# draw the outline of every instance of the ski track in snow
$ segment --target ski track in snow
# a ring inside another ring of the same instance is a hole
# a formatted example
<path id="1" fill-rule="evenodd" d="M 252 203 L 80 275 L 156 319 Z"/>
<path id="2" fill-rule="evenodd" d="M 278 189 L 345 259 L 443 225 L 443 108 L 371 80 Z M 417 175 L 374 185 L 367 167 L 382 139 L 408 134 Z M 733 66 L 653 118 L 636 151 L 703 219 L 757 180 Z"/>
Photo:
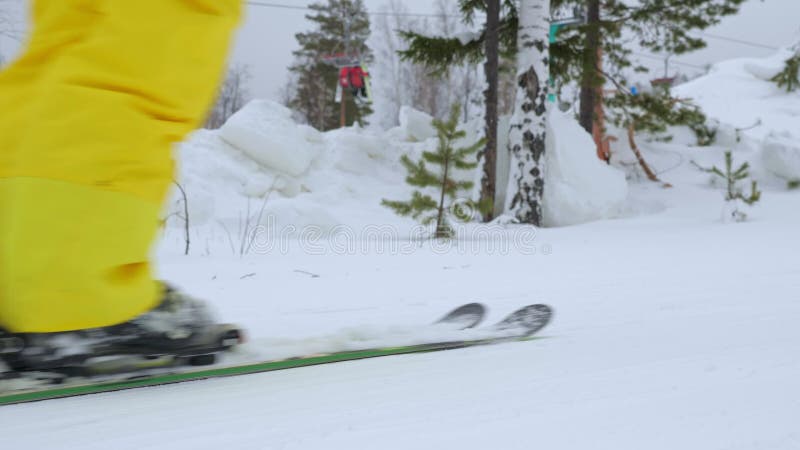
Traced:
<path id="1" fill-rule="evenodd" d="M 553 247 L 550 255 L 435 254 L 424 248 L 411 255 L 308 256 L 297 250 L 284 255 L 251 256 L 245 259 L 161 256 L 163 274 L 194 293 L 206 292 L 225 318 L 240 321 L 250 329 L 256 343 L 265 339 L 295 339 L 331 335 L 350 327 L 402 327 L 431 321 L 459 303 L 480 300 L 490 307 L 489 323 L 523 304 L 546 301 L 556 308 L 555 320 L 536 341 L 490 347 L 378 359 L 0 408 L 0 448 L 130 449 L 209 449 L 482 448 L 621 449 L 786 450 L 800 447 L 796 418 L 800 412 L 800 359 L 797 355 L 800 277 L 796 225 L 800 219 L 791 194 L 771 193 L 751 223 L 725 225 L 690 217 L 681 207 L 658 215 L 542 231 L 536 239 Z M 716 190 L 677 190 L 661 195 L 718 196 Z M 320 275 L 313 279 L 297 272 L 297 268 Z"/>

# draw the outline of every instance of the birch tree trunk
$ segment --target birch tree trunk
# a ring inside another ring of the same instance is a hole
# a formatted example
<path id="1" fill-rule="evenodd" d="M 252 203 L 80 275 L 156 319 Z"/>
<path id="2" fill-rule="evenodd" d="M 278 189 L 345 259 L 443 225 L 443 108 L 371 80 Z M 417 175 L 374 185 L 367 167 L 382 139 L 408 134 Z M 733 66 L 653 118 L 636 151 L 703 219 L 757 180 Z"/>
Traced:
<path id="1" fill-rule="evenodd" d="M 508 193 L 509 204 L 507 210 L 520 222 L 539 226 L 542 222 L 542 200 L 544 188 L 544 164 L 548 83 L 549 51 L 549 20 L 550 0 L 520 0 L 519 13 L 517 86 L 514 114 L 511 120 L 509 136 L 510 167 Z"/>

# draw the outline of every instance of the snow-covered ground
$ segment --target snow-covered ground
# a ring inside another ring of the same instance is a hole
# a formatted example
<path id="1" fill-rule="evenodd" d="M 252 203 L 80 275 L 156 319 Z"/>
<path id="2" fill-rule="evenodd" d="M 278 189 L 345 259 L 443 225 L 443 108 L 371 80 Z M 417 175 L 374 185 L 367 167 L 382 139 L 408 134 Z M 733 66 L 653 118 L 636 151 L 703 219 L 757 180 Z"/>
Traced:
<path id="1" fill-rule="evenodd" d="M 268 351 L 257 346 L 309 347 L 332 335 L 342 344 L 388 329 L 426 323 L 463 302 L 481 301 L 491 309 L 490 322 L 525 304 L 543 302 L 553 305 L 557 315 L 538 341 L 371 360 L 0 408 L 0 448 L 131 449 L 503 449 L 792 450 L 800 448 L 800 326 L 800 237 L 800 190 L 789 190 L 764 153 L 772 136 L 782 136 L 789 159 L 800 136 L 799 94 L 783 94 L 747 69 L 747 63 L 731 63 L 681 89 L 681 94 L 696 98 L 723 126 L 721 139 L 750 124 L 746 111 L 731 119 L 716 102 L 731 101 L 723 92 L 754 106 L 763 126 L 713 148 L 694 148 L 680 135 L 671 143 L 641 143 L 646 157 L 671 189 L 637 178 L 629 166 L 618 166 L 628 173 L 627 196 L 618 203 L 617 172 L 561 159 L 559 173 L 597 175 L 598 184 L 550 179 L 583 200 L 557 212 L 604 220 L 557 228 L 461 226 L 461 238 L 446 244 L 409 239 L 413 226 L 375 204 L 382 198 L 403 198 L 408 192 L 396 159 L 404 152 L 421 152 L 427 137 L 416 125 L 378 135 L 355 129 L 322 134 L 294 125 L 275 108 L 260 109 L 278 129 L 255 136 L 233 130 L 230 135 L 202 132 L 183 151 L 183 176 L 193 220 L 192 255 L 183 257 L 180 221 L 172 217 L 158 255 L 160 274 L 196 295 L 210 299 L 225 319 L 246 325 L 254 343 L 245 352 Z M 722 152 L 732 147 L 737 161 L 749 160 L 765 194 L 744 223 L 723 223 L 723 190 L 689 163 L 722 165 Z M 242 249 L 239 231 L 248 221 L 270 225 L 256 242 Z M 574 145 L 586 136 L 561 136 L 555 141 Z M 282 141 L 303 153 L 281 156 Z"/>

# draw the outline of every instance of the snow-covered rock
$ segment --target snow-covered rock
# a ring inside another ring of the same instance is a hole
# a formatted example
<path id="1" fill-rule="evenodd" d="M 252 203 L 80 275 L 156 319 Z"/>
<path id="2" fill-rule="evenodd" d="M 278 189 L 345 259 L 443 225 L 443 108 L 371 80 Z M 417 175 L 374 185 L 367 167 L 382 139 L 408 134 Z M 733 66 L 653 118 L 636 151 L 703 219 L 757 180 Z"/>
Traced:
<path id="1" fill-rule="evenodd" d="M 261 164 L 292 176 L 297 176 L 305 172 L 310 166 L 313 156 L 313 144 L 321 141 L 319 134 L 312 128 L 296 124 L 292 119 L 292 112 L 287 108 L 272 101 L 256 100 L 251 102 L 230 118 L 220 130 L 220 137 L 228 143 Z"/>
<path id="2" fill-rule="evenodd" d="M 595 146 L 592 139 L 570 115 L 557 111 L 552 111 L 548 118 L 547 149 L 545 167 L 545 186 L 543 204 L 544 225 L 549 227 L 572 225 L 616 216 L 622 208 L 627 196 L 628 188 L 624 174 L 595 157 Z"/>
<path id="3" fill-rule="evenodd" d="M 789 133 L 783 133 L 781 134 L 772 134 L 764 140 L 762 151 L 762 159 L 766 169 L 780 177 L 790 181 L 800 180 L 800 142 Z"/>
<path id="4" fill-rule="evenodd" d="M 408 106 L 403 106 L 400 111 L 399 116 L 400 127 L 404 134 L 405 139 L 412 141 L 422 141 L 437 136 L 436 129 L 431 125 L 432 117 L 425 113 L 414 109 Z"/>

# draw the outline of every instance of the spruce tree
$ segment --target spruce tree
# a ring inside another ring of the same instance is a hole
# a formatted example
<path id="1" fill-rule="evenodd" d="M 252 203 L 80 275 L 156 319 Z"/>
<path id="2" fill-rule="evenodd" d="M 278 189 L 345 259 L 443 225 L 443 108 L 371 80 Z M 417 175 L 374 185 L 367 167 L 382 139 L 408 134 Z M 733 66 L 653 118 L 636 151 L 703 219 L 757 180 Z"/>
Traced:
<path id="1" fill-rule="evenodd" d="M 474 160 L 474 154 L 486 143 L 483 139 L 471 145 L 455 148 L 456 143 L 466 137 L 466 132 L 458 129 L 461 105 L 454 105 L 449 118 L 445 121 L 434 119 L 432 123 L 438 134 L 438 144 L 436 150 L 422 152 L 422 160 L 414 161 L 406 155 L 401 156 L 401 162 L 408 172 L 406 183 L 419 188 L 435 188 L 438 192 L 438 199 L 419 190 L 413 191 L 411 200 L 405 201 L 382 200 L 382 204 L 392 209 L 401 216 L 409 216 L 425 225 L 435 224 L 435 237 L 440 238 L 453 237 L 454 231 L 449 221 L 447 212 L 454 206 L 459 193 L 470 190 L 473 186 L 472 181 L 459 181 L 453 178 L 453 169 L 466 170 L 476 169 L 477 164 Z M 429 165 L 440 166 L 438 171 L 432 170 Z M 482 205 L 476 209 L 486 209 L 487 205 Z"/>
<path id="2" fill-rule="evenodd" d="M 739 186 L 739 182 L 743 181 L 750 177 L 749 170 L 749 163 L 745 162 L 734 169 L 732 152 L 728 151 L 725 154 L 725 166 L 724 171 L 715 166 L 708 168 L 703 167 L 692 161 L 692 163 L 702 171 L 715 175 L 725 181 L 726 185 L 725 199 L 726 203 L 733 205 L 726 213 L 730 215 L 730 218 L 736 221 L 745 221 L 748 215 L 738 210 L 738 202 L 742 202 L 748 205 L 752 205 L 759 201 L 761 197 L 761 191 L 758 191 L 756 180 L 750 180 L 750 191 L 749 195 L 745 195 L 743 191 Z"/>
<path id="3" fill-rule="evenodd" d="M 514 8 L 514 0 L 459 0 L 459 7 L 466 24 L 473 25 L 476 14 L 485 14 L 486 18 L 479 38 L 466 42 L 454 37 L 431 37 L 423 34 L 406 31 L 401 33 L 409 43 L 409 48 L 401 53 L 403 58 L 427 65 L 436 73 L 444 72 L 450 67 L 466 63 L 477 63 L 485 58 L 484 73 L 488 86 L 484 92 L 484 115 L 486 144 L 479 154 L 484 166 L 481 180 L 480 203 L 493 205 L 497 189 L 496 180 L 498 105 L 500 74 L 500 60 L 514 58 L 508 53 L 502 51 L 516 47 L 500 40 L 516 39 L 516 24 L 509 34 L 507 21 L 503 18 Z M 483 219 L 487 222 L 493 218 L 493 208 L 486 207 Z"/>
<path id="4" fill-rule="evenodd" d="M 700 108 L 688 100 L 673 97 L 667 88 L 659 88 L 651 93 L 641 93 L 633 95 L 620 87 L 620 92 L 607 100 L 606 104 L 611 112 L 609 117 L 611 123 L 627 132 L 628 142 L 644 172 L 651 181 L 660 182 L 659 178 L 646 162 L 637 145 L 635 137 L 636 133 L 645 132 L 662 141 L 668 141 L 672 138 L 666 132 L 669 126 L 685 125 L 694 131 L 698 139 L 698 145 L 711 145 L 717 131 L 706 125 L 707 120 Z"/>
<path id="5" fill-rule="evenodd" d="M 302 115 L 307 122 L 322 131 L 339 128 L 340 124 L 340 109 L 336 97 L 339 73 L 339 69 L 323 61 L 324 56 L 343 54 L 358 56 L 365 63 L 371 63 L 373 56 L 366 42 L 370 34 L 370 22 L 363 0 L 328 0 L 308 5 L 312 12 L 305 17 L 315 24 L 315 30 L 294 35 L 301 49 L 294 51 L 295 61 L 290 67 L 293 77 L 293 92 L 290 97 L 289 106 Z M 347 117 L 346 122 L 349 126 L 356 122 L 363 126 L 367 123 L 366 118 L 372 111 L 368 104 L 358 101 L 351 95 L 344 93 L 343 98 L 346 102 Z"/>
<path id="6" fill-rule="evenodd" d="M 798 43 L 794 47 L 795 51 L 794 55 L 786 60 L 784 69 L 774 77 L 772 79 L 778 86 L 784 89 L 788 92 L 793 92 L 800 87 L 800 43 Z"/>
<path id="7" fill-rule="evenodd" d="M 500 60 L 499 49 L 499 28 L 501 0 L 486 0 L 487 11 L 485 49 L 486 60 L 484 70 L 487 82 L 487 87 L 484 93 L 485 107 L 485 131 L 486 145 L 481 154 L 483 162 L 483 173 L 481 179 L 481 190 L 480 199 L 493 205 L 496 193 L 497 146 L 498 130 L 498 109 L 499 69 Z M 483 218 L 487 223 L 493 219 L 494 206 L 486 212 Z"/>
<path id="8" fill-rule="evenodd" d="M 703 48 L 707 43 L 695 33 L 717 24 L 724 17 L 737 13 L 744 0 L 640 0 L 636 2 L 621 0 L 550 0 L 551 16 L 555 18 L 571 15 L 574 8 L 581 10 L 587 18 L 586 23 L 560 30 L 556 41 L 550 45 L 550 73 L 558 87 L 576 81 L 581 87 L 581 123 L 591 133 L 596 100 L 594 90 L 612 77 L 622 85 L 627 84 L 622 74 L 629 69 L 638 72 L 648 72 L 645 67 L 634 65 L 632 49 L 624 44 L 634 39 L 644 50 L 656 53 L 678 55 Z M 478 38 L 464 44 L 460 40 L 405 33 L 410 45 L 404 56 L 426 64 L 439 70 L 466 61 L 481 61 L 484 57 L 486 30 Z M 517 55 L 517 31 L 519 24 L 518 1 L 504 0 L 501 19 L 498 28 L 501 55 Z M 470 19 L 478 12 L 482 11 L 484 0 L 459 0 L 466 18 Z M 600 47 L 608 70 L 602 70 L 597 59 Z M 632 38 L 622 39 L 623 34 Z"/>
<path id="9" fill-rule="evenodd" d="M 654 53 L 679 55 L 706 47 L 705 40 L 692 35 L 720 22 L 723 17 L 737 13 L 744 0 L 641 0 L 634 2 L 623 0 L 558 0 L 555 11 L 577 7 L 586 12 L 586 24 L 562 30 L 557 42 L 553 44 L 552 52 L 554 61 L 553 74 L 561 86 L 570 81 L 579 81 L 581 88 L 580 122 L 588 132 L 592 132 L 596 103 L 603 100 L 597 97 L 597 87 L 603 86 L 609 77 L 616 78 L 619 83 L 626 84 L 621 75 L 627 68 L 639 72 L 647 72 L 648 68 L 633 65 L 631 48 L 623 45 L 623 35 L 633 37 L 641 48 Z M 600 53 L 609 70 L 601 70 Z"/>

